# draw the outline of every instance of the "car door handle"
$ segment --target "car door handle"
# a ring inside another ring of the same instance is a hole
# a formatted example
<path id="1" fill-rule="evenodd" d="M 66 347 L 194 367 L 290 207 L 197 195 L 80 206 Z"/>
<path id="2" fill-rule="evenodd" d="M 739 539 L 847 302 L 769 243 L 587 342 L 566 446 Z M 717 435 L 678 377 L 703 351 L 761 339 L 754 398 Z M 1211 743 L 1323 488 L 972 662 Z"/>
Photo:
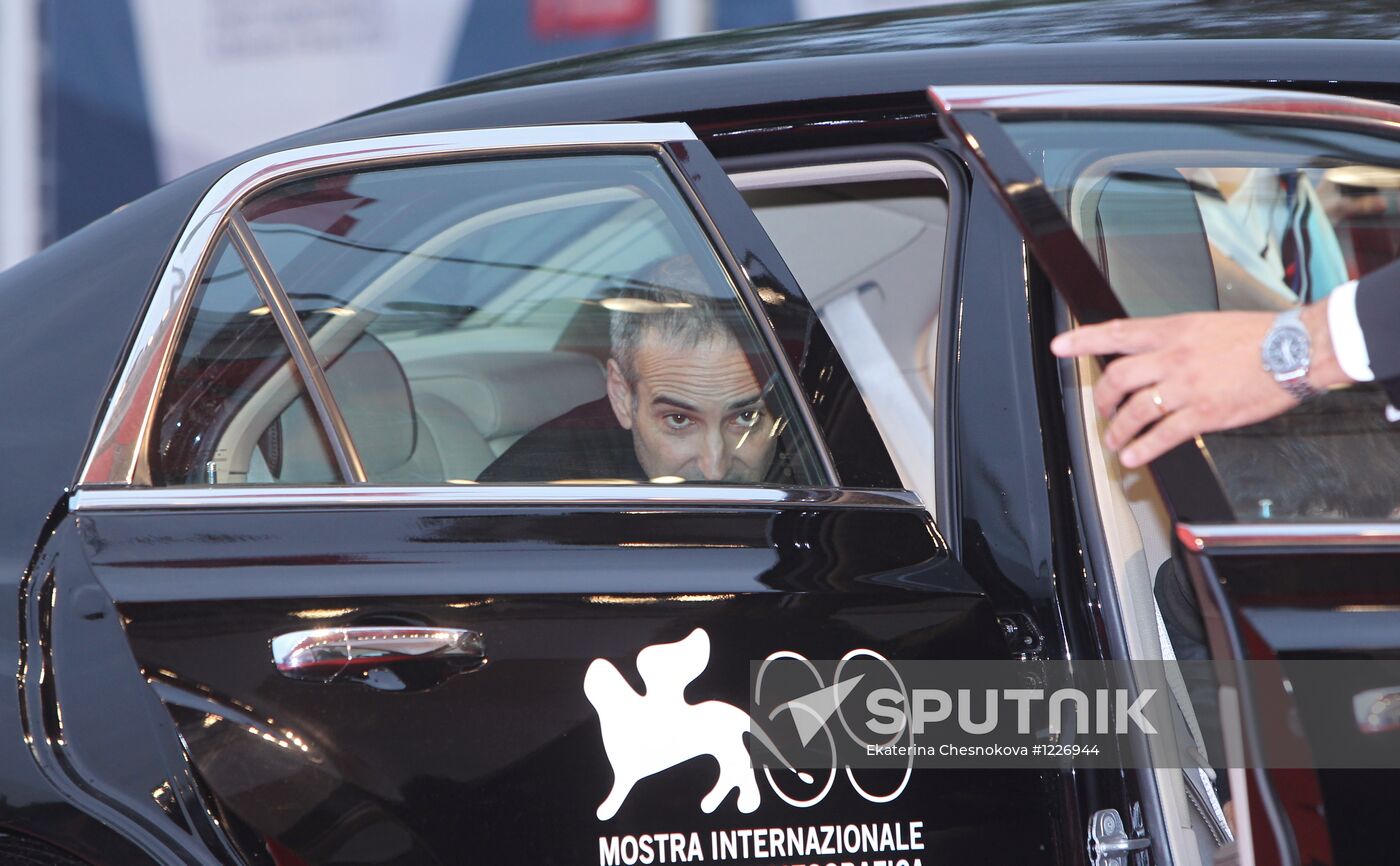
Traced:
<path id="1" fill-rule="evenodd" d="M 276 636 L 271 643 L 272 656 L 278 672 L 290 678 L 327 682 L 348 671 L 382 668 L 406 664 L 437 661 L 458 663 L 450 666 L 459 668 L 485 662 L 484 638 L 480 632 L 471 629 L 404 625 L 384 626 L 347 626 L 295 631 Z"/>

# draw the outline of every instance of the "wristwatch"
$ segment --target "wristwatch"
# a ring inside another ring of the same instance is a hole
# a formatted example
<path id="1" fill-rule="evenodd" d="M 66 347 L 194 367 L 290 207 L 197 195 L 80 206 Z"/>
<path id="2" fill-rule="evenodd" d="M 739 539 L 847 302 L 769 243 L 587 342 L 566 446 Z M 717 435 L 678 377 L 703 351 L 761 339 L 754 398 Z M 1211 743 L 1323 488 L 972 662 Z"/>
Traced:
<path id="1" fill-rule="evenodd" d="M 1307 382 L 1310 364 L 1311 350 L 1309 335 L 1301 320 L 1301 308 L 1295 307 L 1279 314 L 1263 340 L 1261 352 L 1265 370 L 1273 375 L 1276 382 L 1296 400 L 1302 402 L 1321 393 Z"/>

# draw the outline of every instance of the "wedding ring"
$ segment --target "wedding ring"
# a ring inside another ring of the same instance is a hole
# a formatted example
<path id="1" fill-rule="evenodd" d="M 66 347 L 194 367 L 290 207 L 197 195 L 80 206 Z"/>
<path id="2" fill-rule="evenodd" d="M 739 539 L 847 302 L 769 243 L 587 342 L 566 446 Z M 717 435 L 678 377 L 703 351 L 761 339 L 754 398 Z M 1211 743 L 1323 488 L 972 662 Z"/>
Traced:
<path id="1" fill-rule="evenodd" d="M 1156 407 L 1160 417 L 1169 414 L 1169 410 L 1165 407 L 1163 398 L 1155 387 L 1150 394 L 1153 403 Z"/>

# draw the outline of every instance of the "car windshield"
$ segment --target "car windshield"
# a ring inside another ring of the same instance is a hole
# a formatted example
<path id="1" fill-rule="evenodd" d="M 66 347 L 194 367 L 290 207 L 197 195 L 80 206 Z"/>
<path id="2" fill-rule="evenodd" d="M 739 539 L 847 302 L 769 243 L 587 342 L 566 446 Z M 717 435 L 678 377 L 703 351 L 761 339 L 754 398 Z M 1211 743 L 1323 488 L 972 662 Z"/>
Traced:
<path id="1" fill-rule="evenodd" d="M 1091 254 L 1100 263 L 1129 316 L 1153 316 L 1205 310 L 1281 310 L 1324 299 L 1336 288 L 1400 257 L 1400 144 L 1380 137 L 1303 126 L 1173 121 L 1029 120 L 1008 120 L 1004 127 L 1031 161 Z M 1239 520 L 1371 520 L 1400 518 L 1400 425 L 1387 421 L 1385 395 L 1377 386 L 1365 384 L 1324 394 L 1271 421 L 1232 431 L 1204 435 L 1202 443 Z"/>

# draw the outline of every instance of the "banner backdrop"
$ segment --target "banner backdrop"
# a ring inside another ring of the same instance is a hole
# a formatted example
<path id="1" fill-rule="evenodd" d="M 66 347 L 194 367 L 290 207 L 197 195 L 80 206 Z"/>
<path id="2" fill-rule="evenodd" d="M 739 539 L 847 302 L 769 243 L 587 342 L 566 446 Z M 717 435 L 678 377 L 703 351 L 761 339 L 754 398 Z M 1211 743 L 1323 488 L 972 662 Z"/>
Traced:
<path id="1" fill-rule="evenodd" d="M 5 0 L 39 4 L 46 61 L 42 78 L 42 151 L 49 181 L 42 190 L 41 235 L 47 244 L 182 173 L 265 141 L 456 80 L 504 69 L 676 35 L 913 5 L 912 0 L 414 0 L 413 4 L 369 0 Z"/>

